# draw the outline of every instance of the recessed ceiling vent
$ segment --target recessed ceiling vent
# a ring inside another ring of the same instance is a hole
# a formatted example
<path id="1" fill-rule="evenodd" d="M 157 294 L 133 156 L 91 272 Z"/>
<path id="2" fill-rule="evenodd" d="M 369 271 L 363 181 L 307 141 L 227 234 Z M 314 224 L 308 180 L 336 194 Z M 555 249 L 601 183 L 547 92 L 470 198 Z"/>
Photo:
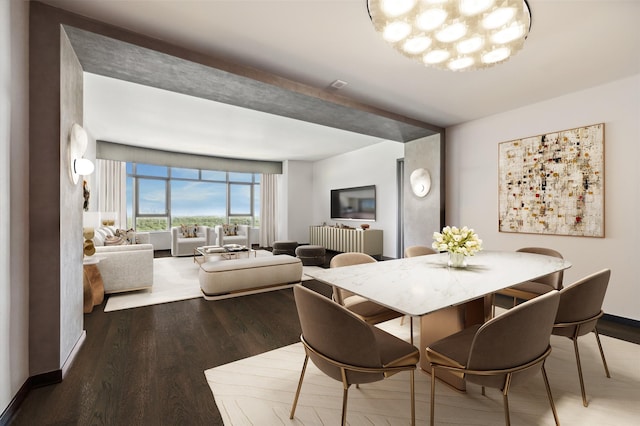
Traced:
<path id="1" fill-rule="evenodd" d="M 340 80 L 339 79 L 334 81 L 329 85 L 333 88 L 336 89 L 340 89 L 347 85 L 348 84 L 346 81 Z"/>

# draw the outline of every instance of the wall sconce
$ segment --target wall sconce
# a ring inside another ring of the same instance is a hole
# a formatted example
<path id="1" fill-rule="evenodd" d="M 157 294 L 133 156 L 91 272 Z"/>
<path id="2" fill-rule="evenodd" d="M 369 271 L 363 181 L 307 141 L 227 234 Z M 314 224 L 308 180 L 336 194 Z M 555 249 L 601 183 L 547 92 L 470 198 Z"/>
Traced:
<path id="1" fill-rule="evenodd" d="M 425 197 L 429 193 L 431 186 L 431 179 L 429 171 L 423 168 L 420 168 L 413 171 L 410 176 L 410 182 L 411 188 L 414 194 L 419 197 Z"/>
<path id="2" fill-rule="evenodd" d="M 90 160 L 83 158 L 88 142 L 88 137 L 86 132 L 79 124 L 74 123 L 71 128 L 69 136 L 69 148 L 68 146 L 69 156 L 70 176 L 73 183 L 77 183 L 80 175 L 87 175 L 92 174 L 95 168 L 94 165 Z"/>

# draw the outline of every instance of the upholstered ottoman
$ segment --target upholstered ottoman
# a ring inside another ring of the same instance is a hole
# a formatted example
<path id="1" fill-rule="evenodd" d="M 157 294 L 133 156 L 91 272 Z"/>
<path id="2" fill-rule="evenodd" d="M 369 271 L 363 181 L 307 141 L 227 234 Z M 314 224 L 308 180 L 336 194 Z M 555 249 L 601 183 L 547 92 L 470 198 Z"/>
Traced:
<path id="1" fill-rule="evenodd" d="M 275 241 L 273 244 L 273 255 L 277 255 L 286 254 L 291 256 L 295 256 L 295 250 L 298 245 L 297 241 Z"/>
<path id="2" fill-rule="evenodd" d="M 303 268 L 300 259 L 286 255 L 276 256 L 255 257 L 207 262 L 200 265 L 199 278 L 202 293 L 206 300 L 217 300 L 240 295 L 238 293 L 249 294 L 285 288 L 301 281 Z"/>
<path id="3" fill-rule="evenodd" d="M 296 257 L 300 258 L 303 265 L 308 266 L 319 266 L 324 264 L 325 260 L 325 255 L 326 251 L 323 246 L 315 245 L 300 245 L 295 250 Z"/>

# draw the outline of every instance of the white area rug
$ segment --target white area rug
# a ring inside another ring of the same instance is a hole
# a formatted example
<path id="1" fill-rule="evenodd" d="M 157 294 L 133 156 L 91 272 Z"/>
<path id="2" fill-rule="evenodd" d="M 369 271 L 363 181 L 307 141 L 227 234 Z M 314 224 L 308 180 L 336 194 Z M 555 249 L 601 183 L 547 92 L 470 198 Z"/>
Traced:
<path id="1" fill-rule="evenodd" d="M 186 257 L 170 257 L 154 259 L 154 286 L 150 289 L 109 295 L 104 310 L 106 312 L 190 299 L 202 296 L 198 278 L 199 265 L 195 263 L 192 256 Z M 264 250 L 258 250 L 256 256 L 272 256 L 271 252 Z M 303 273 L 318 267 L 304 266 Z M 303 280 L 311 278 L 303 274 Z"/>
<path id="2" fill-rule="evenodd" d="M 225 425 L 334 425 L 340 423 L 342 391 L 342 384 L 327 377 L 309 361 L 294 420 L 288 420 L 304 357 L 304 348 L 298 343 L 283 348 L 207 370 L 205 374 Z M 601 337 L 612 378 L 606 379 L 594 337 L 590 335 L 580 338 L 580 348 L 589 405 L 587 409 L 582 405 L 572 342 L 567 338 L 552 337 L 553 352 L 545 363 L 560 422 L 564 425 L 635 425 L 640 417 L 640 368 L 636 365 L 640 355 L 640 346 L 605 336 Z M 410 420 L 409 386 L 409 373 L 400 373 L 383 381 L 349 389 L 347 419 L 348 425 L 408 425 Z M 436 424 L 459 425 L 481 425 L 504 424 L 502 394 L 494 389 L 487 389 L 486 396 L 482 396 L 480 386 L 470 385 L 466 394 L 457 392 L 439 382 L 436 386 Z M 509 395 L 511 423 L 515 425 L 555 425 L 542 378 L 539 374 L 526 383 L 513 387 Z M 418 368 L 416 372 L 416 424 L 429 424 L 430 378 Z M 401 329 L 398 319 L 381 325 L 397 335 L 408 336 L 408 320 Z"/>

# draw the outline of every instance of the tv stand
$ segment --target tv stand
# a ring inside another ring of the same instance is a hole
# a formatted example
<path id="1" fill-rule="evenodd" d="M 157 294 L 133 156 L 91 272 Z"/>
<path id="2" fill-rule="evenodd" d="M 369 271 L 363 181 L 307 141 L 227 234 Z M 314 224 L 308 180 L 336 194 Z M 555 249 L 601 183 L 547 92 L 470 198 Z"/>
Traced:
<path id="1" fill-rule="evenodd" d="M 381 256 L 383 253 L 383 230 L 370 229 L 366 230 L 358 229 L 341 228 L 326 226 L 310 226 L 310 244 L 322 246 L 329 250 L 341 252 L 359 252 L 374 256 Z"/>

